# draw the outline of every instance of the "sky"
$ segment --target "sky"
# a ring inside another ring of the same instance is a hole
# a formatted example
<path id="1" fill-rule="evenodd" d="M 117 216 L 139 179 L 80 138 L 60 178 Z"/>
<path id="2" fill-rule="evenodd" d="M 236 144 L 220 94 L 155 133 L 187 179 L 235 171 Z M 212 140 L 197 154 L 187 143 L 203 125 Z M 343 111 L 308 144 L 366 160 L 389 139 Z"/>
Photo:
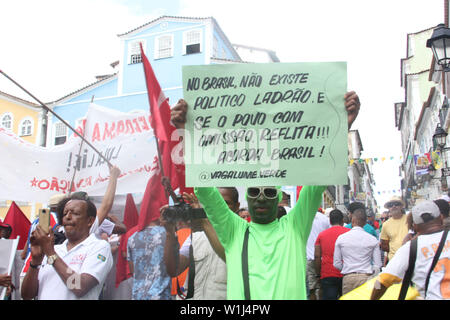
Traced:
<path id="1" fill-rule="evenodd" d="M 347 61 L 348 69 L 348 90 L 355 90 L 361 99 L 361 111 L 352 128 L 359 130 L 363 146 L 363 158 L 387 157 L 386 161 L 374 163 L 373 170 L 376 183 L 374 190 L 378 203 L 381 207 L 393 194 L 389 191 L 400 189 L 399 168 L 401 151 L 399 131 L 395 128 L 394 113 L 394 103 L 404 101 L 404 91 L 400 83 L 400 60 L 406 57 L 406 35 L 430 28 L 444 22 L 443 0 L 380 0 L 376 1 L 346 0 L 279 0 L 275 1 L 257 0 L 230 0 L 226 1 L 206 0 L 172 0 L 156 1 L 134 0 L 17 0 L 0 2 L 1 17 L 0 22 L 0 68 L 42 101 L 46 102 L 53 101 L 96 81 L 95 76 L 115 72 L 109 64 L 119 59 L 119 35 L 142 25 L 162 15 L 201 17 L 214 17 L 231 42 L 274 50 L 281 62 Z M 31 101 L 29 97 L 0 75 L 0 90 Z"/>

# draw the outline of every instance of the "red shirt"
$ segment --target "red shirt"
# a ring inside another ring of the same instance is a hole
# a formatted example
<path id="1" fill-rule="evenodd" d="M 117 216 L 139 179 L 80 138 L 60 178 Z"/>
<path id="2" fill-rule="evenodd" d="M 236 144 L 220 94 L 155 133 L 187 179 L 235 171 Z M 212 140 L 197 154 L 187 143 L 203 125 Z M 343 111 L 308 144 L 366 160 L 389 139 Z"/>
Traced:
<path id="1" fill-rule="evenodd" d="M 351 230 L 351 229 L 341 226 L 333 226 L 325 230 L 320 233 L 317 238 L 315 244 L 316 246 L 320 246 L 321 250 L 322 259 L 321 260 L 321 279 L 329 277 L 342 277 L 340 271 L 333 266 L 333 259 L 336 239 L 342 234 L 347 232 Z"/>

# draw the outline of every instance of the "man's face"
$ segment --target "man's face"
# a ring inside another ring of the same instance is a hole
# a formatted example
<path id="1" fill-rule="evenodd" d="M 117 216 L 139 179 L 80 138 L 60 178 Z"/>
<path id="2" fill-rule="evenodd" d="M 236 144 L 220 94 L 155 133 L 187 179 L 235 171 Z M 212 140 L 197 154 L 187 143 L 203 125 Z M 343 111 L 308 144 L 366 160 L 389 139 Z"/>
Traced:
<path id="1" fill-rule="evenodd" d="M 71 241 L 76 241 L 84 237 L 89 234 L 89 230 L 95 219 L 94 217 L 89 217 L 87 213 L 87 203 L 82 200 L 71 200 L 65 205 L 64 209 L 62 223 L 64 227 L 67 238 Z"/>
<path id="2" fill-rule="evenodd" d="M 0 227 L 0 238 L 2 238 L 9 239 L 9 238 L 11 234 L 11 229 L 9 228 Z"/>
<path id="3" fill-rule="evenodd" d="M 247 189 L 247 197 L 248 207 L 251 218 L 253 222 L 261 224 L 267 224 L 273 222 L 277 218 L 278 208 L 278 191 L 275 187 L 252 187 Z M 259 189 L 259 195 L 258 193 L 256 189 Z M 264 188 L 268 190 L 263 191 Z M 273 195 L 275 191 L 276 195 Z"/>
<path id="4" fill-rule="evenodd" d="M 251 218 L 249 212 L 246 210 L 242 210 L 244 211 L 240 211 L 239 214 L 240 217 L 248 221 L 249 218 Z"/>
<path id="5" fill-rule="evenodd" d="M 229 189 L 219 188 L 219 192 L 220 192 L 223 198 L 227 204 L 230 210 L 231 210 L 236 213 L 239 209 L 240 203 L 233 200 L 233 195 L 231 190 Z"/>
<path id="6" fill-rule="evenodd" d="M 393 201 L 388 205 L 389 215 L 394 217 L 398 217 L 398 216 L 403 214 L 403 204 L 399 201 Z"/>

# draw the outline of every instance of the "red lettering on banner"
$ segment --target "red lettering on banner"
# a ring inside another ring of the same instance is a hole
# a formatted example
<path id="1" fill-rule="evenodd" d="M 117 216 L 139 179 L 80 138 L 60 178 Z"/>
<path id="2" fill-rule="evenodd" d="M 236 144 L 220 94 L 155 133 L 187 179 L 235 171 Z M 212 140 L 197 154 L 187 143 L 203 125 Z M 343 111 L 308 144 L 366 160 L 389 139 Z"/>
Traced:
<path id="1" fill-rule="evenodd" d="M 125 132 L 125 126 L 123 120 L 120 120 L 117 124 L 117 136 L 121 135 L 120 134 Z"/>
<path id="2" fill-rule="evenodd" d="M 126 134 L 131 133 L 129 134 L 134 134 L 135 132 L 135 131 L 132 124 L 131 120 L 127 119 L 126 122 Z"/>
<path id="3" fill-rule="evenodd" d="M 58 181 L 56 177 L 53 177 L 52 180 L 50 188 L 50 190 L 55 190 L 59 192 L 60 191 L 59 188 Z"/>
<path id="4" fill-rule="evenodd" d="M 144 116 L 141 116 L 138 118 L 142 125 L 143 129 L 143 130 L 147 131 L 151 129 L 150 128 L 148 125 Z"/>
<path id="5" fill-rule="evenodd" d="M 141 132 L 143 131 L 141 129 L 136 118 L 134 118 L 133 121 L 134 122 L 136 131 L 140 133 Z"/>
<path id="6" fill-rule="evenodd" d="M 93 129 L 92 138 L 92 142 L 98 140 L 104 141 L 107 139 L 113 139 L 118 136 L 122 134 L 129 135 L 145 131 L 149 131 L 151 129 L 149 123 L 151 123 L 151 116 L 148 116 L 148 123 L 146 116 L 138 116 L 137 118 L 122 120 L 115 122 L 105 122 L 103 125 L 103 132 L 101 131 L 99 123 L 95 123 Z M 80 126 L 77 130 L 78 132 L 83 133 L 83 130 Z"/>
<path id="7" fill-rule="evenodd" d="M 44 180 L 39 181 L 38 186 L 41 189 L 45 190 L 49 188 L 50 184 L 47 180 L 44 179 Z"/>
<path id="8" fill-rule="evenodd" d="M 31 187 L 36 187 L 38 182 L 40 181 L 36 179 L 36 177 L 34 177 L 34 179 L 30 181 L 31 183 Z"/>
<path id="9" fill-rule="evenodd" d="M 113 139 L 115 136 L 114 129 L 115 131 L 115 122 L 111 123 L 111 128 L 109 131 L 108 124 L 109 123 L 105 123 L 105 128 L 103 136 L 103 141 L 107 138 Z"/>
<path id="10" fill-rule="evenodd" d="M 99 123 L 95 123 L 92 135 L 92 142 L 95 142 L 96 140 L 100 141 L 100 134 Z"/>

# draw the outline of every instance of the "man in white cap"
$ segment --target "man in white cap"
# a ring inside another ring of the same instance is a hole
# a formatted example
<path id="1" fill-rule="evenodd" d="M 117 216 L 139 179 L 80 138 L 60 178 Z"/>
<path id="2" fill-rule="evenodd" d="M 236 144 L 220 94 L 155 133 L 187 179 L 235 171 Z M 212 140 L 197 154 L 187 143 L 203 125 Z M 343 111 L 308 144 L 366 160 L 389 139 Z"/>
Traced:
<path id="1" fill-rule="evenodd" d="M 400 197 L 392 197 L 389 201 L 385 203 L 384 207 L 389 210 L 389 214 L 391 217 L 383 224 L 382 229 L 380 235 L 381 249 L 388 253 L 388 261 L 393 257 L 395 253 L 402 244 L 403 240 L 408 233 L 408 228 L 407 219 L 404 208 L 405 204 Z"/>
<path id="2" fill-rule="evenodd" d="M 412 212 L 413 226 L 419 235 L 417 239 L 417 255 L 414 268 L 411 279 L 422 297 L 428 300 L 450 300 L 449 282 L 450 276 L 450 255 L 448 233 L 443 231 L 442 218 L 439 208 L 433 201 L 424 200 L 412 208 Z M 409 264 L 409 256 L 411 241 L 409 241 L 399 248 L 395 255 L 383 271 L 378 277 L 373 289 L 371 299 L 378 300 L 392 284 L 401 282 L 405 274 Z M 439 256 L 437 256 L 437 262 L 430 275 L 428 285 L 426 289 L 427 277 L 430 270 L 436 251 L 440 243 L 442 239 L 445 245 Z"/>

